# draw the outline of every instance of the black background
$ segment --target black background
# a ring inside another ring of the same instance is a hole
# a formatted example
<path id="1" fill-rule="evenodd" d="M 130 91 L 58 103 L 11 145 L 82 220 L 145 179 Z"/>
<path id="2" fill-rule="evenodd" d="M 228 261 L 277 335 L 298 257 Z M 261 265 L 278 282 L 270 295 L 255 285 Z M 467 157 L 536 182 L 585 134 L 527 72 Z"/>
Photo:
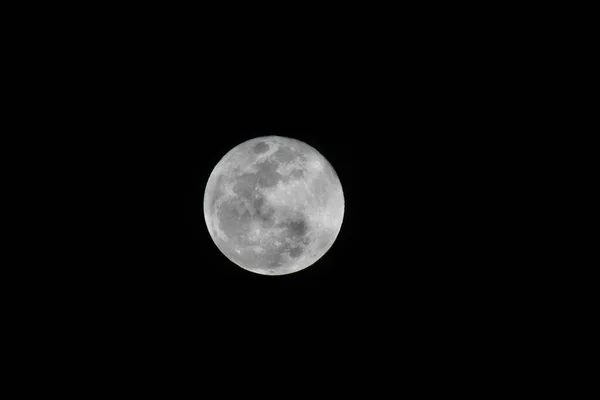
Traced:
<path id="1" fill-rule="evenodd" d="M 314 377 L 324 377 L 335 367 L 350 373 L 357 360 L 374 367 L 400 358 L 412 360 L 403 367 L 418 371 L 434 359 L 445 369 L 471 349 L 476 364 L 479 345 L 503 328 L 496 325 L 506 264 L 495 228 L 504 211 L 492 203 L 504 195 L 495 187 L 497 149 L 507 137 L 503 115 L 511 108 L 505 97 L 507 78 L 494 51 L 494 36 L 477 35 L 478 27 L 464 28 L 427 13 L 420 20 L 358 22 L 350 17 L 339 29 L 325 23 L 319 31 L 299 23 L 288 35 L 251 21 L 232 31 L 224 24 L 165 18 L 126 17 L 124 23 L 99 21 L 88 35 L 76 35 L 90 20 L 77 20 L 83 26 L 65 31 L 65 40 L 52 40 L 43 59 L 50 82 L 41 101 L 51 102 L 61 111 L 48 117 L 48 123 L 73 134 L 62 144 L 77 161 L 64 166 L 73 176 L 74 195 L 66 201 L 80 220 L 68 245 L 70 264 L 44 274 L 60 284 L 50 289 L 63 306 L 51 305 L 56 321 L 67 320 L 76 327 L 69 340 L 94 343 L 95 351 L 152 365 L 163 361 L 191 374 L 208 357 L 213 371 L 252 371 L 274 377 L 287 372 L 281 365 L 309 363 Z M 315 265 L 292 275 L 270 277 L 247 272 L 229 261 L 213 243 L 203 220 L 204 185 L 221 156 L 245 140 L 264 135 L 288 136 L 306 142 L 321 152 L 335 168 L 344 189 L 345 211 L 342 229 L 332 248 Z M 255 370 L 267 360 L 267 369 Z"/>
<path id="2" fill-rule="evenodd" d="M 246 352 L 250 343 L 258 343 L 259 353 L 275 350 L 302 352 L 305 346 L 331 349 L 348 346 L 355 350 L 386 351 L 400 340 L 420 342 L 452 337 L 456 325 L 464 341 L 464 326 L 479 325 L 490 304 L 482 301 L 497 283 L 490 271 L 497 255 L 484 252 L 489 240 L 482 232 L 488 214 L 482 205 L 490 194 L 483 189 L 486 176 L 479 168 L 489 149 L 478 130 L 482 111 L 476 95 L 464 93 L 465 85 L 454 87 L 435 72 L 407 62 L 389 65 L 372 57 L 367 59 L 383 68 L 336 59 L 311 58 L 302 62 L 277 54 L 252 53 L 243 60 L 228 59 L 213 66 L 208 60 L 170 69 L 157 80 L 154 73 L 134 84 L 131 97 L 120 87 L 107 100 L 102 132 L 111 131 L 111 155 L 119 152 L 115 181 L 109 183 L 110 210 L 118 216 L 108 230 L 111 236 L 105 239 L 110 259 L 100 269 L 104 276 L 92 284 L 103 293 L 108 289 L 109 300 L 98 305 L 137 330 L 147 324 L 183 338 L 185 344 L 197 334 Z M 288 276 L 269 277 L 250 273 L 231 263 L 215 246 L 205 226 L 203 211 L 204 188 L 211 170 L 226 152 L 247 139 L 265 135 L 282 135 L 302 140 L 319 150 L 334 166 L 342 183 L 345 196 L 345 214 L 342 229 L 332 249 L 312 267 Z M 437 346 L 426 344 L 427 352 Z M 128 87 L 128 80 L 117 80 Z"/>

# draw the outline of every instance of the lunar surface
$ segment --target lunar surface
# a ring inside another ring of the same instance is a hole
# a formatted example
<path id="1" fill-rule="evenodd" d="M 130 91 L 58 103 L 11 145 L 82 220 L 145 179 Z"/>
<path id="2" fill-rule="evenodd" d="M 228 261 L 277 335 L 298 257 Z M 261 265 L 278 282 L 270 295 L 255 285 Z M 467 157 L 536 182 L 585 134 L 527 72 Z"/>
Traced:
<path id="1" fill-rule="evenodd" d="M 215 244 L 228 259 L 248 271 L 266 275 L 283 275 L 299 271 L 315 263 L 331 248 L 341 228 L 344 212 L 344 198 L 341 183 L 331 164 L 314 148 L 307 144 L 294 139 L 276 136 L 254 138 L 237 146 L 228 152 L 213 169 L 206 186 L 204 198 L 204 214 L 207 227 Z"/>

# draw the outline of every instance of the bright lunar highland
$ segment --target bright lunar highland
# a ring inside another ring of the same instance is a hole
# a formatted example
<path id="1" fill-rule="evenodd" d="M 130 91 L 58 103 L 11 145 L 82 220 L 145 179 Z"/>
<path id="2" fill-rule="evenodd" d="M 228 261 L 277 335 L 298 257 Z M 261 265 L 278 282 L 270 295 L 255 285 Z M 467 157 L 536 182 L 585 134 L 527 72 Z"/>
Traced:
<path id="1" fill-rule="evenodd" d="M 252 139 L 238 145 L 227 153 L 214 168 L 207 182 L 204 197 L 204 214 L 207 227 L 215 244 L 226 257 L 239 266 L 249 271 L 266 275 L 283 275 L 299 271 L 315 263 L 330 249 L 339 234 L 344 214 L 344 198 L 341 183 L 331 164 L 314 148 L 307 144 L 291 138 L 275 136 L 266 136 Z"/>

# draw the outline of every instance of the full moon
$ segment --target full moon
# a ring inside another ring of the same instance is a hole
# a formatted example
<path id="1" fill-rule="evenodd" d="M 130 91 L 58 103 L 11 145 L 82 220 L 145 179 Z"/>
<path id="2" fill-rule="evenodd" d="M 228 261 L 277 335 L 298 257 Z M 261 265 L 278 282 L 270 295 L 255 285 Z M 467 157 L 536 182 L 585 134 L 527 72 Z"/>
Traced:
<path id="1" fill-rule="evenodd" d="M 245 270 L 264 275 L 281 275 L 293 273 L 309 267 L 321 258 L 332 246 L 340 231 L 344 214 L 344 196 L 340 181 L 333 167 L 316 149 L 305 143 L 291 138 L 276 136 L 267 136 L 252 139 L 240 144 L 228 152 L 214 168 L 207 182 L 204 197 L 204 215 L 208 230 L 216 246 L 228 259 Z"/>

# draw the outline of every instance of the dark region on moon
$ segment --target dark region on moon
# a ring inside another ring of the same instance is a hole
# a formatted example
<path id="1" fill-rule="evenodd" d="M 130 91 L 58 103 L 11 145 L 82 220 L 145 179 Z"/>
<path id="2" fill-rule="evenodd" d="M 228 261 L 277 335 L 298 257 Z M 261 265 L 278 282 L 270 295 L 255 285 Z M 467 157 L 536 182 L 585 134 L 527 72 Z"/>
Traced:
<path id="1" fill-rule="evenodd" d="M 278 166 L 275 162 L 267 161 L 262 163 L 258 164 L 259 171 L 256 173 L 245 173 L 236 178 L 236 182 L 233 191 L 243 197 L 250 198 L 258 187 L 263 188 L 267 188 L 275 186 L 284 177 L 276 171 Z"/>
<path id="2" fill-rule="evenodd" d="M 253 148 L 255 154 L 261 154 L 267 152 L 269 148 L 269 145 L 264 142 L 259 142 L 254 146 L 254 150 Z"/>
<path id="3" fill-rule="evenodd" d="M 244 259 L 253 265 L 266 262 L 266 268 L 277 268 L 285 264 L 284 254 L 288 254 L 290 258 L 296 259 L 302 255 L 305 248 L 309 245 L 311 240 L 307 237 L 308 227 L 303 215 L 299 213 L 292 213 L 285 215 L 283 220 L 276 223 L 272 217 L 275 212 L 271 207 L 265 206 L 265 199 L 258 195 L 250 202 L 247 198 L 239 197 L 230 199 L 222 204 L 219 215 L 223 232 L 238 245 L 244 247 L 252 244 L 247 236 L 247 227 L 252 219 L 257 218 L 263 227 L 275 226 L 284 230 L 283 236 L 286 240 L 277 246 L 265 248 L 266 252 L 261 254 L 246 253 L 245 255 L 238 255 L 230 253 L 233 257 Z"/>
<path id="4" fill-rule="evenodd" d="M 306 223 L 303 221 L 298 219 L 296 220 L 289 220 L 283 223 L 286 226 L 290 236 L 295 237 L 302 237 L 306 234 L 307 230 Z"/>
<path id="5" fill-rule="evenodd" d="M 228 200 L 221 205 L 219 212 L 219 218 L 222 230 L 228 237 L 235 238 L 244 232 L 243 226 L 240 222 L 250 221 L 251 217 L 250 211 L 246 207 L 244 203 L 241 199 L 234 198 Z"/>
<path id="6" fill-rule="evenodd" d="M 255 196 L 253 203 L 254 211 L 255 209 L 255 214 L 261 221 L 265 223 L 270 221 L 275 212 L 274 208 L 267 206 L 266 201 L 265 203 L 264 197 L 259 195 L 260 196 Z"/>
<path id="7" fill-rule="evenodd" d="M 274 154 L 273 156 L 279 161 L 283 163 L 286 163 L 292 161 L 299 156 L 304 159 L 306 158 L 302 156 L 296 152 L 289 148 L 285 147 L 280 147 Z"/>
<path id="8" fill-rule="evenodd" d="M 294 258 L 298 258 L 302 253 L 302 249 L 299 247 L 294 247 L 296 248 L 292 248 L 289 253 L 290 257 Z"/>
<path id="9" fill-rule="evenodd" d="M 260 175 L 258 179 L 258 184 L 263 188 L 268 188 L 276 185 L 284 177 L 277 172 L 278 164 L 273 162 L 265 162 L 261 164 L 260 171 Z"/>

